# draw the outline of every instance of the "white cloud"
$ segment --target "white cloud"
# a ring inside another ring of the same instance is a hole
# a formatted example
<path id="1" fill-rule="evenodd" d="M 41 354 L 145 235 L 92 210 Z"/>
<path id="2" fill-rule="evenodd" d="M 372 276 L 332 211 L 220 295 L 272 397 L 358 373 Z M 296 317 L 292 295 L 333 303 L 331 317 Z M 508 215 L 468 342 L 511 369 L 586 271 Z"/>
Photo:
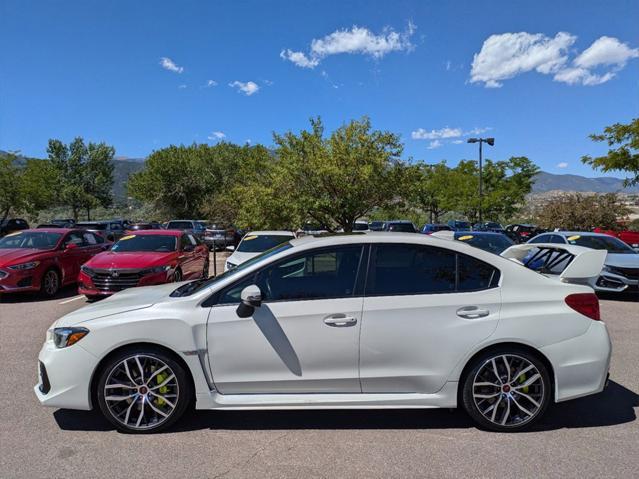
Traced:
<path id="1" fill-rule="evenodd" d="M 428 131 L 422 128 L 419 128 L 411 133 L 412 139 L 427 140 L 450 138 L 460 137 L 463 133 L 461 129 L 445 127 L 438 130 L 434 130 Z"/>
<path id="2" fill-rule="evenodd" d="M 428 145 L 427 149 L 435 149 L 440 147 L 444 145 L 443 144 L 440 140 L 436 139 L 437 140 L 430 141 L 429 145 Z"/>
<path id="3" fill-rule="evenodd" d="M 179 66 L 171 59 L 167 57 L 162 57 L 160 60 L 160 64 L 164 69 L 180 74 L 184 71 L 183 67 Z"/>
<path id="4" fill-rule="evenodd" d="M 452 140 L 451 143 L 454 144 L 461 144 L 465 142 L 462 140 Z"/>
<path id="5" fill-rule="evenodd" d="M 214 80 L 209 79 L 204 86 L 204 87 L 208 88 L 217 86 L 219 84 Z"/>
<path id="6" fill-rule="evenodd" d="M 404 32 L 398 32 L 387 26 L 378 36 L 365 27 L 354 26 L 349 29 L 338 30 L 319 39 L 312 39 L 309 53 L 287 49 L 281 50 L 280 57 L 293 63 L 299 67 L 312 69 L 319 65 L 322 60 L 328 56 L 340 54 L 358 54 L 370 56 L 376 59 L 381 59 L 387 54 L 394 51 L 411 51 L 414 47 L 410 40 L 416 28 L 413 23 L 409 22 L 407 28 Z"/>
<path id="7" fill-rule="evenodd" d="M 566 162 L 561 162 L 557 164 L 557 168 L 563 169 L 568 167 L 568 163 Z"/>
<path id="8" fill-rule="evenodd" d="M 541 34 L 532 34 L 524 32 L 491 35 L 485 40 L 479 53 L 475 54 L 473 60 L 471 68 L 471 83 L 483 82 L 486 87 L 497 88 L 502 86 L 501 81 L 508 79 L 525 72 L 534 71 L 545 74 L 556 73 L 567 63 L 567 52 L 577 38 L 567 32 L 559 32 L 553 39 Z"/>
<path id="9" fill-rule="evenodd" d="M 481 127 L 476 127 L 472 129 L 465 132 L 464 131 L 464 135 L 468 136 L 473 135 L 479 135 L 486 132 L 493 129 L 491 128 L 493 127 L 487 127 L 479 128 Z"/>
<path id="10" fill-rule="evenodd" d="M 226 138 L 226 134 L 220 131 L 213 131 L 207 138 L 210 140 L 220 140 Z"/>
<path id="11" fill-rule="evenodd" d="M 237 88 L 238 92 L 244 93 L 246 96 L 250 96 L 254 94 L 259 91 L 260 87 L 256 83 L 252 81 L 245 82 L 237 81 L 237 80 L 230 83 L 229 84 L 230 87 Z"/>
<path id="12" fill-rule="evenodd" d="M 185 84 L 180 84 L 179 86 L 178 84 L 178 89 L 186 89 L 187 87 L 187 85 Z"/>
<path id="13" fill-rule="evenodd" d="M 485 40 L 479 53 L 474 55 L 471 71 L 470 83 L 483 83 L 486 88 L 497 88 L 502 86 L 502 81 L 526 72 L 535 71 L 542 74 L 553 75 L 553 80 L 573 85 L 578 84 L 589 86 L 604 83 L 613 78 L 619 70 L 623 68 L 630 59 L 639 57 L 639 49 L 633 49 L 616 38 L 603 36 L 593 42 L 590 46 L 569 62 L 569 51 L 577 37 L 569 33 L 560 32 L 552 38 L 542 34 L 533 34 L 524 32 L 491 35 Z M 597 67 L 600 71 L 593 72 Z M 607 71 L 601 69 L 607 67 Z"/>

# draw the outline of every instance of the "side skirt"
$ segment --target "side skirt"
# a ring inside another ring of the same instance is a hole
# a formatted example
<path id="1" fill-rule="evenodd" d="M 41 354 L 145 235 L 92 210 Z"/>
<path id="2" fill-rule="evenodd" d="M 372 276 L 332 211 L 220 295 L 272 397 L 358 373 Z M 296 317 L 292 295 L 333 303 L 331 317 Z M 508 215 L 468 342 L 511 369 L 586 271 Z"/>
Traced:
<path id="1" fill-rule="evenodd" d="M 209 394 L 197 394 L 196 409 L 244 410 L 333 409 L 393 409 L 416 408 L 457 408 L 457 382 L 447 382 L 441 390 L 432 394 L 408 393 L 336 394 L 259 394 L 221 395 L 214 391 Z"/>

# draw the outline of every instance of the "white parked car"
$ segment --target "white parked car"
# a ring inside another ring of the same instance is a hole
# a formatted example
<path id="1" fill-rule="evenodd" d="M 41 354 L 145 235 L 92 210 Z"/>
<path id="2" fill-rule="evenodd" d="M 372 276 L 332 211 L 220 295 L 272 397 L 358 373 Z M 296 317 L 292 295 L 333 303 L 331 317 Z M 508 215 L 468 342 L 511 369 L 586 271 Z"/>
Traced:
<path id="1" fill-rule="evenodd" d="M 634 292 L 639 294 L 639 254 L 628 245 L 619 239 L 606 234 L 587 232 L 556 231 L 540 234 L 526 243 L 531 245 L 544 244 L 577 246 L 590 249 L 601 250 L 607 252 L 602 271 L 588 280 L 588 284 L 596 291 L 605 292 Z M 540 259 L 532 256 L 527 259 L 533 268 L 536 261 L 539 266 L 549 269 L 547 265 L 543 264 Z M 565 267 L 565 261 L 555 261 L 551 263 L 553 271 Z"/>
<path id="2" fill-rule="evenodd" d="M 233 246 L 226 248 L 234 252 L 226 259 L 224 271 L 234 268 L 248 260 L 260 255 L 262 253 L 282 243 L 290 241 L 296 237 L 294 233 L 289 231 L 253 231 L 246 234 L 235 249 Z"/>
<path id="3" fill-rule="evenodd" d="M 83 410 L 98 408 L 117 429 L 132 432 L 160 431 L 175 422 L 194 399 L 196 409 L 381 408 L 464 408 L 480 427 L 501 431 L 517 431 L 532 425 L 552 403 L 597 393 L 605 387 L 612 348 L 605 324 L 600 320 L 598 300 L 589 286 L 572 284 L 601 270 L 603 252 L 578 253 L 559 278 L 551 278 L 521 266 L 517 259 L 526 253 L 515 250 L 510 260 L 459 242 L 424 235 L 374 232 L 369 234 L 295 238 L 213 279 L 126 290 L 64 316 L 52 325 L 39 356 L 40 379 L 34 390 L 42 405 Z"/>

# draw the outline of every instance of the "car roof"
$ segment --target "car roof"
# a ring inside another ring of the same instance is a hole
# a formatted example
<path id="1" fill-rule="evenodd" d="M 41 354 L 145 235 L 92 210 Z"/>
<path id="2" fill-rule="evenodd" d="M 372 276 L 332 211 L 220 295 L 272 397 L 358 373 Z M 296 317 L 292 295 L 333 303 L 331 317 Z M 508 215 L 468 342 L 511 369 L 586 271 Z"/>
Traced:
<path id="1" fill-rule="evenodd" d="M 582 236 L 609 237 L 611 237 L 611 236 L 603 233 L 587 232 L 577 231 L 555 231 L 551 232 L 547 232 L 543 234 L 555 234 L 563 236 L 573 236 L 577 235 Z"/>
<path id="2" fill-rule="evenodd" d="M 294 233 L 290 231 L 278 230 L 267 230 L 263 231 L 252 231 L 248 232 L 245 236 L 250 236 L 271 235 L 285 235 L 293 237 L 295 237 Z"/>
<path id="3" fill-rule="evenodd" d="M 499 232 L 487 231 L 476 231 L 472 230 L 474 231 L 459 231 L 453 232 L 456 234 L 454 235 L 465 236 L 469 235 L 478 236 L 497 236 L 508 237 L 504 234 Z"/>

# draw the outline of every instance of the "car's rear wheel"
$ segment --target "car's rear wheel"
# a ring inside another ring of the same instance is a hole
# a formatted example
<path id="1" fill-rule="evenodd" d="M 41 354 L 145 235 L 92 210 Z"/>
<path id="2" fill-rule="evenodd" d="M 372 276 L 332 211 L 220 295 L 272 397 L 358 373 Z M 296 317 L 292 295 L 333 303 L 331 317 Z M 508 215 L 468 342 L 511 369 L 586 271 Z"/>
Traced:
<path id="1" fill-rule="evenodd" d="M 180 269 L 178 269 L 180 268 L 176 269 L 173 275 L 173 281 L 176 282 L 181 282 L 182 280 L 182 273 Z"/>
<path id="2" fill-rule="evenodd" d="M 465 409 L 474 421 L 486 429 L 497 431 L 518 431 L 529 427 L 542 417 L 550 402 L 552 389 L 549 372 L 543 363 L 534 355 L 523 349 L 508 348 L 484 354 L 475 360 L 463 380 L 462 402 Z"/>
<path id="3" fill-rule="evenodd" d="M 43 296 L 50 298 L 56 295 L 60 288 L 60 276 L 58 272 L 54 269 L 48 269 L 44 274 L 41 280 L 41 286 L 40 291 Z"/>
<path id="4" fill-rule="evenodd" d="M 102 414 L 120 431 L 135 433 L 158 432 L 169 427 L 182 416 L 191 400 L 192 388 L 187 373 L 181 365 L 163 351 L 150 348 L 142 348 L 135 350 L 126 350 L 110 359 L 103 369 L 97 387 L 97 397 Z"/>

